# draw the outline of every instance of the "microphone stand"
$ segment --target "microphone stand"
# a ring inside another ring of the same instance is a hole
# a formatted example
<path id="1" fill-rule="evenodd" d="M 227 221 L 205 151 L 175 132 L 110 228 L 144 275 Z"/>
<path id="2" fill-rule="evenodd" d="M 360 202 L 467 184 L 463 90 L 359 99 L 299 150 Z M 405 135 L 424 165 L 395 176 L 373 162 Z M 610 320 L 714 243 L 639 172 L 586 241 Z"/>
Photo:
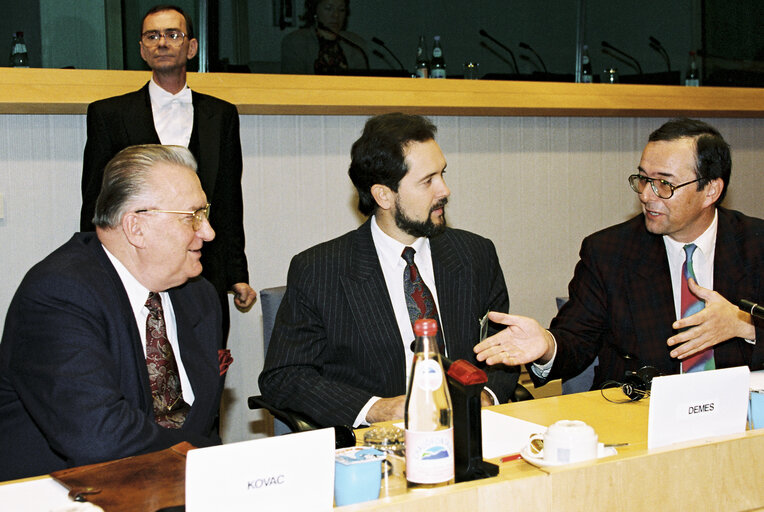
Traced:
<path id="1" fill-rule="evenodd" d="M 363 55 L 367 71 L 369 69 L 370 69 L 368 56 L 365 50 L 361 46 L 349 39 L 336 32 L 322 23 L 316 19 L 316 24 L 319 29 L 323 30 L 332 34 L 340 40 L 359 50 Z"/>
<path id="2" fill-rule="evenodd" d="M 372 37 L 372 42 L 380 46 L 388 52 L 392 56 L 399 66 L 402 71 L 407 72 L 406 68 L 393 52 L 387 47 L 383 41 L 376 37 Z"/>
<path id="3" fill-rule="evenodd" d="M 641 76 L 643 73 L 642 69 L 639 63 L 635 58 L 619 49 L 614 47 L 606 41 L 603 40 L 601 43 L 602 47 L 615 52 L 622 55 L 636 64 L 636 68 Z"/>
<path id="4" fill-rule="evenodd" d="M 663 57 L 667 64 L 667 70 L 670 74 L 671 69 L 671 65 L 670 60 L 668 53 L 661 43 L 657 39 L 652 36 L 649 36 L 650 46 L 653 50 L 657 51 Z"/>
<path id="5" fill-rule="evenodd" d="M 484 29 L 480 29 L 479 32 L 480 35 L 487 38 L 496 44 L 507 52 L 511 56 L 514 68 L 515 74 L 520 74 L 516 59 L 514 54 L 511 49 L 487 33 Z"/>
<path id="6" fill-rule="evenodd" d="M 548 74 L 548 70 L 543 60 L 540 56 L 531 46 L 526 43 L 520 41 L 519 46 L 521 48 L 527 50 L 533 53 L 541 64 L 545 74 Z"/>

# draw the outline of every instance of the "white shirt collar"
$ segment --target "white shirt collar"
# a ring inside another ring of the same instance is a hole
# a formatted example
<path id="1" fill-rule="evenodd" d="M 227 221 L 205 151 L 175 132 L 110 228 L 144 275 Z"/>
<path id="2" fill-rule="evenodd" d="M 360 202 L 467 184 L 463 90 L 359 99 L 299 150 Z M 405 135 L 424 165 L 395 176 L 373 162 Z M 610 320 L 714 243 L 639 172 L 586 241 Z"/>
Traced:
<path id="1" fill-rule="evenodd" d="M 128 296 L 131 307 L 135 315 L 138 316 L 144 306 L 150 291 L 137 280 L 121 262 L 117 257 L 110 253 L 108 249 L 102 245 L 103 248 L 119 276 Z M 162 301 L 166 298 L 162 295 Z"/>
<path id="2" fill-rule="evenodd" d="M 697 245 L 697 250 L 707 258 L 714 254 L 718 227 L 718 211 L 715 209 L 713 221 L 705 231 L 691 243 Z M 668 251 L 672 253 L 681 255 L 681 260 L 684 261 L 684 246 L 689 244 L 677 241 L 665 234 L 663 238 Z"/>
<path id="3" fill-rule="evenodd" d="M 187 84 L 176 94 L 172 94 L 161 87 L 154 81 L 152 77 L 149 83 L 149 93 L 153 109 L 162 109 L 176 101 L 181 103 L 192 104 L 192 96 L 191 91 Z"/>
<path id="4" fill-rule="evenodd" d="M 379 226 L 374 215 L 371 219 L 371 231 L 373 240 L 378 256 L 380 260 L 380 264 L 389 268 L 402 267 L 406 264 L 401 255 L 405 247 L 412 247 L 416 252 L 415 258 L 419 267 L 419 260 L 427 261 L 431 261 L 430 254 L 430 246 L 428 237 L 419 237 L 411 244 L 407 246 L 386 234 Z"/>

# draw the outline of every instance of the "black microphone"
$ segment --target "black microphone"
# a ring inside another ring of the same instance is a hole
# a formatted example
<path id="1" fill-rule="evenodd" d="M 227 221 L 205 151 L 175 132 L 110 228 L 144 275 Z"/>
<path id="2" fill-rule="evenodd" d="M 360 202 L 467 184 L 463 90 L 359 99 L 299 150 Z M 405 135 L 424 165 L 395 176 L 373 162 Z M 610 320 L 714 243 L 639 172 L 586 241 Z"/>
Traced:
<path id="1" fill-rule="evenodd" d="M 364 58 L 365 64 L 367 69 L 370 69 L 368 56 L 366 52 L 360 45 L 336 32 L 316 19 L 316 23 L 318 28 L 332 34 L 342 41 L 359 50 L 362 54 Z"/>
<path id="2" fill-rule="evenodd" d="M 521 48 L 527 50 L 533 53 L 539 61 L 540 62 L 545 73 L 548 74 L 548 71 L 543 60 L 540 56 L 531 46 L 526 43 L 520 41 L 519 46 Z"/>
<path id="3" fill-rule="evenodd" d="M 603 40 L 601 43 L 602 47 L 616 52 L 620 54 L 634 62 L 639 74 L 643 74 L 641 66 L 637 60 L 632 56 L 613 46 L 606 41 Z"/>
<path id="4" fill-rule="evenodd" d="M 407 71 L 403 64 L 402 63 L 392 51 L 387 47 L 383 41 L 376 37 L 372 37 L 372 42 L 380 46 L 384 49 L 393 57 L 400 67 L 401 71 Z"/>
<path id="5" fill-rule="evenodd" d="M 741 299 L 738 304 L 739 309 L 748 313 L 755 317 L 760 319 L 764 319 L 764 307 L 758 304 L 751 301 L 745 299 Z"/>
<path id="6" fill-rule="evenodd" d="M 480 29 L 479 32 L 480 35 L 487 38 L 496 44 L 507 52 L 511 56 L 514 68 L 515 73 L 519 75 L 519 70 L 515 56 L 511 49 L 487 33 L 484 29 Z"/>
<path id="7" fill-rule="evenodd" d="M 667 69 L 669 73 L 671 70 L 671 66 L 670 59 L 668 53 L 663 46 L 657 39 L 652 36 L 649 36 L 650 47 L 657 52 L 663 57 L 667 64 Z"/>

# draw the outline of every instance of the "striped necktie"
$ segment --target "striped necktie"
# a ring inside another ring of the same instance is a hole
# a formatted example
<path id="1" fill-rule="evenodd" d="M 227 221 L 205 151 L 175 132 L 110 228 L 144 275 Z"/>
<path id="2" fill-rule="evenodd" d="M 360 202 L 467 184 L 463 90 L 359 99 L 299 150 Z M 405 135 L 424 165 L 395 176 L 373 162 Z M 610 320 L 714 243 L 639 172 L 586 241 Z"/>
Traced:
<path id="1" fill-rule="evenodd" d="M 694 252 L 697 247 L 695 244 L 686 244 L 684 248 L 686 259 L 682 266 L 681 283 L 681 306 L 682 318 L 692 315 L 700 311 L 704 308 L 704 302 L 700 300 L 689 290 L 688 279 L 696 279 L 693 267 L 692 259 Z M 681 373 L 685 373 L 696 372 L 715 369 L 714 350 L 710 348 L 681 361 Z"/>

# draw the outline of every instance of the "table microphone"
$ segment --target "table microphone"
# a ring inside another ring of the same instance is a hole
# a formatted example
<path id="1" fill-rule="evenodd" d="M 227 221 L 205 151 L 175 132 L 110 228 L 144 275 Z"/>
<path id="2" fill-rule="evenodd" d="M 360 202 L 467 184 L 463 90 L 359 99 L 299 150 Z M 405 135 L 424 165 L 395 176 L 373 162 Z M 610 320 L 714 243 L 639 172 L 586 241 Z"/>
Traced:
<path id="1" fill-rule="evenodd" d="M 523 49 L 527 50 L 533 53 L 541 64 L 545 74 L 548 74 L 548 71 L 543 60 L 540 56 L 531 46 L 524 42 L 520 42 L 518 46 Z"/>
<path id="2" fill-rule="evenodd" d="M 758 304 L 751 301 L 745 299 L 741 299 L 738 304 L 739 309 L 748 313 L 755 317 L 760 319 L 764 319 L 764 307 Z"/>
<path id="3" fill-rule="evenodd" d="M 657 52 L 663 57 L 667 64 L 668 72 L 672 71 L 671 70 L 671 66 L 670 59 L 668 53 L 663 45 L 653 36 L 649 36 L 649 44 L 651 48 Z"/>
<path id="4" fill-rule="evenodd" d="M 368 56 L 366 52 L 360 45 L 336 32 L 316 19 L 317 27 L 320 29 L 330 33 L 337 37 L 340 40 L 359 50 L 362 54 L 364 58 L 367 70 L 369 68 L 369 61 Z"/>
<path id="5" fill-rule="evenodd" d="M 606 41 L 601 41 L 601 46 L 606 49 L 614 51 L 622 55 L 635 63 L 637 69 L 639 74 L 643 74 L 642 68 L 638 61 L 634 57 L 619 49 L 615 47 Z"/>
<path id="6" fill-rule="evenodd" d="M 513 63 L 514 69 L 516 74 L 519 74 L 519 70 L 515 56 L 511 49 L 487 33 L 484 29 L 480 29 L 479 32 L 480 35 L 487 38 L 496 44 L 507 52 L 511 56 Z"/>
<path id="7" fill-rule="evenodd" d="M 399 66 L 402 71 L 407 71 L 402 63 L 392 51 L 387 47 L 383 41 L 376 37 L 372 37 L 372 42 L 380 46 L 388 52 L 392 56 Z"/>

